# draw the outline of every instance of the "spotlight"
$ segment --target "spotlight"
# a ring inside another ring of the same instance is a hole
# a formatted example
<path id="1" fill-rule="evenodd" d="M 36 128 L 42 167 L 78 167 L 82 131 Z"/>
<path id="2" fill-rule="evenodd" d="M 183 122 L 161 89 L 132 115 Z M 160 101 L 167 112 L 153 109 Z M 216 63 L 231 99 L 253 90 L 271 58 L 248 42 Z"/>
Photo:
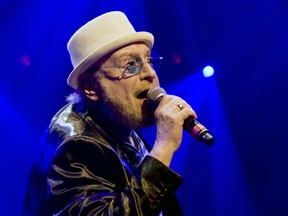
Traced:
<path id="1" fill-rule="evenodd" d="M 214 74 L 214 70 L 213 67 L 209 66 L 205 66 L 207 67 L 204 67 L 203 72 L 204 77 L 210 77 Z"/>
<path id="2" fill-rule="evenodd" d="M 28 55 L 22 55 L 19 59 L 19 63 L 23 65 L 25 67 L 27 67 L 31 65 L 31 57 Z"/>
<path id="3" fill-rule="evenodd" d="M 174 56 L 173 54 L 172 61 L 175 65 L 177 65 L 181 64 L 182 60 L 182 56 L 179 54 L 175 54 Z"/>

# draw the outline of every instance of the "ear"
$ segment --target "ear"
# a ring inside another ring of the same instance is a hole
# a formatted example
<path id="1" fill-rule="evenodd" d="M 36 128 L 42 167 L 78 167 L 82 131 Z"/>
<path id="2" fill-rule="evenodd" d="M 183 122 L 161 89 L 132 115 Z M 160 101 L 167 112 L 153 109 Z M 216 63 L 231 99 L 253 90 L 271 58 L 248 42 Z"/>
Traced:
<path id="1" fill-rule="evenodd" d="M 84 91 L 85 96 L 92 101 L 95 102 L 99 100 L 99 96 L 97 92 L 95 82 L 96 84 L 96 79 L 94 75 L 91 73 L 85 73 L 79 78 L 81 81 L 81 86 Z"/>
<path id="2" fill-rule="evenodd" d="M 98 101 L 99 97 L 95 90 L 84 89 L 86 90 L 84 90 L 86 97 L 95 102 Z"/>

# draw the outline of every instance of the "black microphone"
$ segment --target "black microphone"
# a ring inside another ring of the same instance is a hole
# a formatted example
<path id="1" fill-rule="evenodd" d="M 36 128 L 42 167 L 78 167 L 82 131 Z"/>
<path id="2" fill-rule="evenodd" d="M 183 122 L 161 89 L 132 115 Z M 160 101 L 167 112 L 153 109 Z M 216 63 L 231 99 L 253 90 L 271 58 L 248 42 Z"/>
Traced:
<path id="1" fill-rule="evenodd" d="M 215 139 L 214 138 L 206 128 L 191 116 L 184 121 L 183 128 L 190 134 L 199 141 L 202 142 L 207 145 L 210 146 L 214 143 Z M 164 89 L 160 87 L 155 87 L 157 88 L 151 89 L 149 90 L 146 97 L 148 103 L 156 107 L 160 102 L 163 96 L 166 95 L 166 91 Z"/>

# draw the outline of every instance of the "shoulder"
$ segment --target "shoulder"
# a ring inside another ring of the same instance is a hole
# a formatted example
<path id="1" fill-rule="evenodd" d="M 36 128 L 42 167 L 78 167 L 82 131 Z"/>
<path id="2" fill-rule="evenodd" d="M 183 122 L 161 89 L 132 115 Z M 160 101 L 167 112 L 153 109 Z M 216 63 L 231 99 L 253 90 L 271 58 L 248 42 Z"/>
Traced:
<path id="1" fill-rule="evenodd" d="M 48 131 L 48 132 L 53 133 L 58 133 L 59 135 L 63 135 L 70 136 L 79 134 L 85 128 L 86 124 L 77 112 L 78 103 L 71 103 L 69 104 L 68 104 L 58 111 L 52 119 L 49 126 Z"/>
<path id="2" fill-rule="evenodd" d="M 107 143 L 103 137 L 95 126 L 96 124 L 89 115 L 87 109 L 80 103 L 69 103 L 57 112 L 55 116 L 53 117 L 49 126 L 47 130 L 47 138 L 46 142 L 47 142 L 53 145 L 61 143 L 65 140 L 70 140 L 77 139 L 81 140 L 83 135 L 83 139 L 89 141 L 97 140 L 103 143 Z"/>
<path id="3" fill-rule="evenodd" d="M 71 103 L 62 108 L 53 118 L 46 132 L 42 139 L 41 146 L 43 146 L 42 151 L 44 150 L 47 155 L 48 152 L 50 158 L 54 155 L 54 151 L 60 153 L 60 152 L 67 151 L 67 149 L 73 150 L 75 148 L 74 154 L 76 154 L 78 149 L 79 153 L 83 151 L 99 151 L 100 154 L 105 148 L 105 151 L 110 150 L 114 151 L 111 145 L 102 135 L 95 126 L 91 124 L 91 118 L 87 119 L 87 112 L 85 115 L 85 109 L 76 103 Z M 81 146 L 81 148 L 78 147 Z"/>

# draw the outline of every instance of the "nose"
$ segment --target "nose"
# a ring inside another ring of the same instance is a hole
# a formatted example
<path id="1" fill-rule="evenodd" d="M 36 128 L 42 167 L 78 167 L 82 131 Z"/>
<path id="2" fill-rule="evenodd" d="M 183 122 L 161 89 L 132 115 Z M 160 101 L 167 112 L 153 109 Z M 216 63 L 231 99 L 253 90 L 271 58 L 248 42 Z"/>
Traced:
<path id="1" fill-rule="evenodd" d="M 145 63 L 144 62 L 143 67 L 139 75 L 140 80 L 147 80 L 152 81 L 157 77 L 157 73 L 156 72 L 153 68 L 149 63 Z"/>

